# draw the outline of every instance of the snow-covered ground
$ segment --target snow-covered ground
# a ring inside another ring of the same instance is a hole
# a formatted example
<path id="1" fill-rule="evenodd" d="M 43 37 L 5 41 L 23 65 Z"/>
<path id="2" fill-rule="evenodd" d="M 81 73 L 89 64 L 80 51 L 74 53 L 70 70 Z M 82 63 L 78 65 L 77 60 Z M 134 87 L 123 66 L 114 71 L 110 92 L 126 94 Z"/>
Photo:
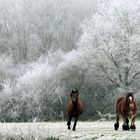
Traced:
<path id="1" fill-rule="evenodd" d="M 99 122 L 101 121 L 97 121 L 93 122 L 78 122 L 76 130 L 77 131 L 67 130 L 66 122 L 51 122 L 45 123 L 47 122 L 41 123 L 1 123 L 0 126 L 0 138 L 9 137 L 15 137 L 19 139 L 22 137 L 27 139 L 30 140 L 30 139 L 41 140 L 52 136 L 61 140 L 107 140 L 140 140 L 140 121 L 136 121 L 136 126 L 137 128 L 135 132 L 133 131 L 122 131 L 122 127 L 120 126 L 119 130 L 117 131 L 114 130 L 114 122 L 116 121 L 105 121 Z M 122 125 L 122 122 L 120 122 L 120 125 Z"/>

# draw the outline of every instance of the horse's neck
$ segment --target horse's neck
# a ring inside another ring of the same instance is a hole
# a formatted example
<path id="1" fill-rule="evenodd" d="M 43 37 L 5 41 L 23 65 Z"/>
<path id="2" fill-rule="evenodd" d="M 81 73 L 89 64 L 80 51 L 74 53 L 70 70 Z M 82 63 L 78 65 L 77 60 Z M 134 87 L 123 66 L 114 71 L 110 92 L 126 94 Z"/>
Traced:
<path id="1" fill-rule="evenodd" d="M 75 102 L 72 101 L 73 107 L 75 109 L 77 109 L 78 105 L 78 100 Z"/>
<path id="2" fill-rule="evenodd" d="M 127 99 L 125 99 L 125 103 L 127 107 L 129 107 L 129 103 Z"/>
<path id="3" fill-rule="evenodd" d="M 126 98 L 126 105 L 128 114 L 130 111 L 134 111 L 134 109 L 131 109 L 129 106 L 130 104 L 128 100 Z M 132 100 L 132 105 L 133 103 L 135 107 L 135 103 L 134 100 Z"/>

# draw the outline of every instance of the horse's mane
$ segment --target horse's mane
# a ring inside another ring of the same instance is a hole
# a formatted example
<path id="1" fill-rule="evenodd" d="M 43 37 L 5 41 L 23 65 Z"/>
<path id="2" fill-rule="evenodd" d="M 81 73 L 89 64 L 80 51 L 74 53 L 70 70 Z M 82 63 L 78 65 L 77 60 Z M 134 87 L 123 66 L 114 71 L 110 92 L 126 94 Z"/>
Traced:
<path id="1" fill-rule="evenodd" d="M 134 93 L 133 92 L 129 92 L 126 94 L 126 98 L 131 97 L 132 97 L 133 100 L 134 96 Z"/>

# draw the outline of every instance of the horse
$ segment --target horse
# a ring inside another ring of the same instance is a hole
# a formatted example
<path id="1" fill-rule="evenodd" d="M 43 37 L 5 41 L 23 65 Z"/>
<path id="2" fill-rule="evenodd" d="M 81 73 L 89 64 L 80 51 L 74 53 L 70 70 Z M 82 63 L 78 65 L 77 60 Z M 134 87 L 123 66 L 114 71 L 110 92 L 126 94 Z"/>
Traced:
<path id="1" fill-rule="evenodd" d="M 118 98 L 116 104 L 116 123 L 114 125 L 114 129 L 117 130 L 118 130 L 119 126 L 119 120 L 120 116 L 122 116 L 124 121 L 123 126 L 122 124 L 122 129 L 125 130 L 135 130 L 136 128 L 135 124 L 135 120 L 137 113 L 137 105 L 135 100 L 134 99 L 133 92 L 130 92 L 126 94 L 126 97 L 123 96 Z M 129 128 L 129 125 L 129 119 L 131 119 L 131 124 Z"/>
<path id="2" fill-rule="evenodd" d="M 71 129 L 71 126 L 70 128 L 72 118 L 76 118 L 75 119 L 73 127 L 73 130 L 74 132 L 77 124 L 77 121 L 79 117 L 83 112 L 83 110 L 84 106 L 82 101 L 80 100 L 79 100 L 78 96 L 79 98 L 79 94 L 77 90 L 75 91 L 72 90 L 71 95 L 71 100 L 68 101 L 66 108 L 66 110 L 68 114 L 69 118 L 67 123 L 68 129 Z"/>

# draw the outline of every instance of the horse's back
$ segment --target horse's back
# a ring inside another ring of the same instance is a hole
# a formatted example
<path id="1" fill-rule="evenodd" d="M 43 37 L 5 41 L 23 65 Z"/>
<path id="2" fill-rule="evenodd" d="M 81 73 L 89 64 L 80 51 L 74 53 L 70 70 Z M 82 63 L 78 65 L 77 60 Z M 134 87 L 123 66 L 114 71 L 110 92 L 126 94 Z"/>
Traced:
<path id="1" fill-rule="evenodd" d="M 126 98 L 122 96 L 118 98 L 116 104 L 117 105 L 121 103 L 121 102 Z"/>
<path id="2" fill-rule="evenodd" d="M 123 105 L 125 101 L 125 97 L 122 96 L 118 98 L 116 104 L 116 112 L 122 114 L 124 109 L 124 105 Z"/>

